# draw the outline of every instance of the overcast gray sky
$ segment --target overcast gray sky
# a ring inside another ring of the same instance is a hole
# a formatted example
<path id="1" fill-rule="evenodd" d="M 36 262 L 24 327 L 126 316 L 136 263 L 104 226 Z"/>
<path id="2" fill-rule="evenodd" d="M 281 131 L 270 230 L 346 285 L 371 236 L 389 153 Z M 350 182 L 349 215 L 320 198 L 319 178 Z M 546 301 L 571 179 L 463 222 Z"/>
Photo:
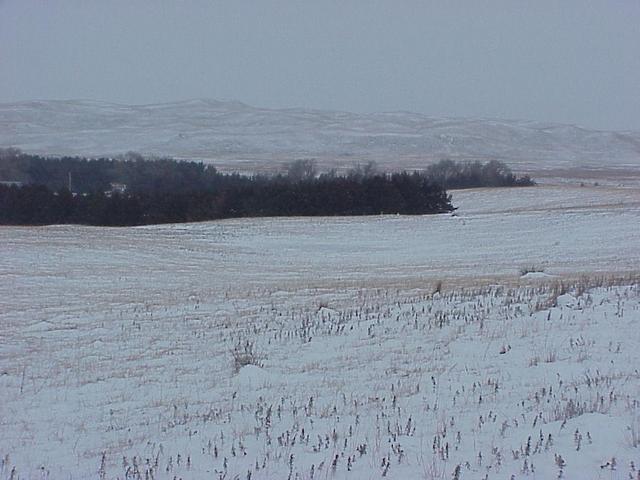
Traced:
<path id="1" fill-rule="evenodd" d="M 31 99 L 92 99 L 132 104 L 164 102 L 193 98 L 236 100 L 263 107 L 308 107 L 362 112 L 408 110 L 437 116 L 516 118 L 576 124 L 599 129 L 640 129 L 640 0 L 534 0 L 433 1 L 379 0 L 198 0 L 174 2 L 158 0 L 0 0 L 0 103 Z"/>

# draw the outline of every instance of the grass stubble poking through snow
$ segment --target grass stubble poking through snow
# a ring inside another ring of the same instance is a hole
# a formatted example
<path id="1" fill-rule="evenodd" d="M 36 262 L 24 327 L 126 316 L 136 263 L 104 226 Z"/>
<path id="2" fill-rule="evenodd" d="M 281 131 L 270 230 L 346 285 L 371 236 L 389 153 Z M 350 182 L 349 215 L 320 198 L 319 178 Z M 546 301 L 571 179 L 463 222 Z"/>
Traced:
<path id="1" fill-rule="evenodd" d="M 100 229 L 72 226 L 0 228 L 0 479 L 140 479 L 488 479 L 638 479 L 640 463 L 640 292 L 638 285 L 638 190 L 631 188 L 550 186 L 515 191 L 474 190 L 455 192 L 456 216 L 244 220 L 128 229 Z"/>
<path id="2" fill-rule="evenodd" d="M 615 281 L 592 279 L 563 285 L 551 279 L 509 288 L 496 286 L 449 290 L 431 285 L 422 290 L 366 289 L 263 293 L 258 297 L 227 297 L 224 303 L 192 295 L 173 305 L 158 302 L 126 303 L 30 326 L 21 345 L 3 344 L 0 377 L 0 479 L 34 478 L 165 479 L 395 479 L 640 478 L 640 290 L 634 277 Z"/>

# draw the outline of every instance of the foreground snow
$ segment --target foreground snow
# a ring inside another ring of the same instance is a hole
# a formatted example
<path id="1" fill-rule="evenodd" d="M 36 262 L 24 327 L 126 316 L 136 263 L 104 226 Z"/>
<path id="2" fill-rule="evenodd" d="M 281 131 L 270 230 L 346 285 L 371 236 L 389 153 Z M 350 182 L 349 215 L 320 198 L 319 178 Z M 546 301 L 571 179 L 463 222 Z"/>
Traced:
<path id="1" fill-rule="evenodd" d="M 565 293 L 544 287 L 494 288 L 438 294 L 381 290 L 344 292 L 341 298 L 313 292 L 318 306 L 303 307 L 280 293 L 261 300 L 230 299 L 227 310 L 202 298 L 187 298 L 180 307 L 159 304 L 117 305 L 80 315 L 69 312 L 30 324 L 20 335 L 22 342 L 4 344 L 1 382 L 3 433 L 0 447 L 2 478 L 76 478 L 139 478 L 204 478 L 450 478 L 460 465 L 460 478 L 555 478 L 562 469 L 565 478 L 627 478 L 639 464 L 640 392 L 640 289 L 623 286 Z"/>
<path id="2" fill-rule="evenodd" d="M 637 194 L 628 191 L 581 196 L 581 190 L 459 191 L 459 216 L 310 219 L 267 219 L 125 229 L 62 227 L 0 229 L 0 479 L 49 478 L 231 479 L 392 478 L 467 479 L 553 478 L 582 479 L 636 479 L 640 462 L 640 289 L 637 282 L 640 255 Z M 505 195 L 513 195 L 510 212 L 504 212 Z"/>

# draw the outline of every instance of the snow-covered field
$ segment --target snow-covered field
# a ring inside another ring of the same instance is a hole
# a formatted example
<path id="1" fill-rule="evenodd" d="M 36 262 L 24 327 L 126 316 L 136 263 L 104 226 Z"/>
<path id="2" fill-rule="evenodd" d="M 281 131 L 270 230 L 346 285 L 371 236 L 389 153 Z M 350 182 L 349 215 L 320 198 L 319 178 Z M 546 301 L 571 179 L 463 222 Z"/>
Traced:
<path id="1" fill-rule="evenodd" d="M 547 185 L 528 189 L 455 191 L 456 216 L 265 219 L 243 219 L 197 224 L 114 229 L 71 226 L 0 228 L 0 479 L 152 479 L 319 479 L 329 478 L 520 479 L 638 479 L 640 463 L 640 193 L 636 187 Z"/>

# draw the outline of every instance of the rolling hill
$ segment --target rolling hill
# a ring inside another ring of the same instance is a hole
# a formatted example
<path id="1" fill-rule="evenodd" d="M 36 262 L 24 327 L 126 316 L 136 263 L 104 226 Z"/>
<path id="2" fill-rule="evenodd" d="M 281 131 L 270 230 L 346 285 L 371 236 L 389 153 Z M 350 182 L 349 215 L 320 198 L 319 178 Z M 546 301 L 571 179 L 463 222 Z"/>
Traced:
<path id="1" fill-rule="evenodd" d="M 376 160 L 383 168 L 419 168 L 427 163 L 444 158 L 460 160 L 485 160 L 494 157 L 524 171 L 576 168 L 620 168 L 640 166 L 640 131 L 615 132 L 590 130 L 574 126 L 515 120 L 436 118 L 410 112 L 398 112 L 363 114 L 303 109 L 274 109 L 256 108 L 237 102 L 198 100 L 162 104 L 129 106 L 101 102 L 100 101 L 35 101 L 0 104 L 0 147 L 16 147 L 30 153 L 60 155 L 113 156 L 134 150 L 143 154 L 212 161 L 224 168 L 238 170 L 270 170 L 294 158 L 316 158 L 321 165 L 341 168 L 361 161 Z"/>

